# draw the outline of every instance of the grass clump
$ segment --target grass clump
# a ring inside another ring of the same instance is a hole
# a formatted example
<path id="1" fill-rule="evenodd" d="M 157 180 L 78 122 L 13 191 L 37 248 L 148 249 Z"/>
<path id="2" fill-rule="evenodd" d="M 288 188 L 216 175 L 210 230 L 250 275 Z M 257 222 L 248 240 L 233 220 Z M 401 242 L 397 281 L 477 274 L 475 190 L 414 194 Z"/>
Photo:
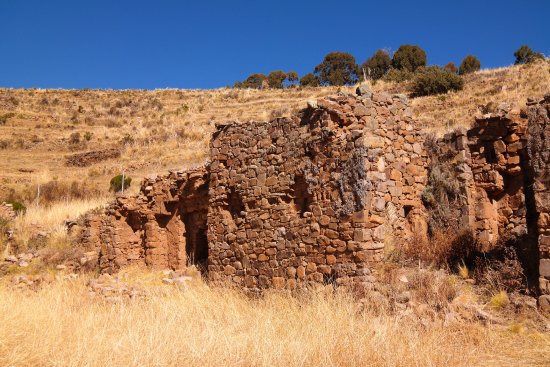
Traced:
<path id="1" fill-rule="evenodd" d="M 501 310 L 505 308 L 510 302 L 508 295 L 505 291 L 502 290 L 495 294 L 489 299 L 488 306 L 492 309 L 497 310 Z"/>

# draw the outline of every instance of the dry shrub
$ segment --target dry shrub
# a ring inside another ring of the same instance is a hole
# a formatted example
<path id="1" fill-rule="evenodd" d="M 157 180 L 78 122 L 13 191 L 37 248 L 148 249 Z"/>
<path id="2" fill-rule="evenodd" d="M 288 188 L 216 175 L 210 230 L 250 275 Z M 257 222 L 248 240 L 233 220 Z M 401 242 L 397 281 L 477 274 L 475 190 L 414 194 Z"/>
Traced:
<path id="1" fill-rule="evenodd" d="M 29 203 L 31 202 L 36 203 L 37 195 L 38 195 L 39 204 L 47 206 L 53 203 L 64 201 L 67 202 L 75 200 L 83 200 L 96 198 L 102 195 L 102 191 L 96 186 L 86 181 L 69 181 L 51 180 L 43 184 L 36 184 L 28 187 L 20 193 L 13 193 L 12 196 Z"/>
<path id="2" fill-rule="evenodd" d="M 420 271 L 413 274 L 409 279 L 409 287 L 413 292 L 414 301 L 430 306 L 434 310 L 438 312 L 447 309 L 449 305 L 459 294 L 459 285 L 457 281 L 443 271 L 434 272 Z"/>
<path id="3" fill-rule="evenodd" d="M 403 255 L 408 259 L 419 261 L 425 265 L 432 265 L 438 267 L 445 267 L 451 269 L 455 269 L 476 251 L 476 242 L 471 232 L 467 230 L 457 230 L 449 229 L 445 230 L 439 229 L 435 229 L 428 237 L 414 232 L 411 243 L 403 247 Z"/>
<path id="4" fill-rule="evenodd" d="M 290 115 L 291 109 L 286 106 L 284 107 L 277 108 L 272 110 L 270 114 L 270 120 L 277 118 L 288 116 Z"/>
<path id="5" fill-rule="evenodd" d="M 495 249 L 483 254 L 477 254 L 473 260 L 473 272 L 474 278 L 478 283 L 482 284 L 488 294 L 495 294 L 501 291 L 509 292 L 520 291 L 526 291 L 529 285 L 522 265 L 519 259 L 515 248 L 506 246 L 506 243 L 500 242 Z"/>
<path id="6" fill-rule="evenodd" d="M 72 181 L 71 183 L 59 181 L 53 180 L 41 186 L 41 194 L 42 202 L 49 203 L 62 200 L 86 199 L 99 195 L 100 191 L 84 181 Z"/>

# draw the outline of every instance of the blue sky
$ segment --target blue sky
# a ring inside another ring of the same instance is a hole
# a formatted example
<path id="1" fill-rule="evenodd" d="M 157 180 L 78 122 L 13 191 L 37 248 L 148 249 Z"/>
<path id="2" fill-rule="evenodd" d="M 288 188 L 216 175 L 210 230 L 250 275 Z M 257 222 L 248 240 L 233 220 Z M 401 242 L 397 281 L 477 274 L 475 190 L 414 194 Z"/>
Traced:
<path id="1" fill-rule="evenodd" d="M 275 69 L 294 70 L 301 75 L 311 71 L 329 51 L 344 51 L 352 53 L 360 64 L 380 47 L 395 50 L 402 44 L 418 44 L 427 51 L 429 64 L 444 64 L 452 60 L 457 66 L 465 55 L 474 54 L 481 60 L 482 68 L 510 65 L 514 60 L 513 53 L 521 44 L 528 44 L 534 49 L 550 56 L 550 0 L 404 1 L 400 0 L 356 1 L 286 1 L 249 1 L 87 0 L 0 0 L 0 87 L 79 88 L 147 89 L 162 88 L 214 88 L 232 84 L 255 72 L 267 73 Z"/>

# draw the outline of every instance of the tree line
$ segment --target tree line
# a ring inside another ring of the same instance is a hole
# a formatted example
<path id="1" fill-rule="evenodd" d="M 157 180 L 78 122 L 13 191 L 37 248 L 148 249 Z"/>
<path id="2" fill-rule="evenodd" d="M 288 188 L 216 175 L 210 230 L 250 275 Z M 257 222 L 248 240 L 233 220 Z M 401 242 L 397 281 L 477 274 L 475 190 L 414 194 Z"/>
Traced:
<path id="1" fill-rule="evenodd" d="M 481 64 L 480 60 L 474 55 L 466 55 L 458 67 L 451 61 L 443 67 L 435 65 L 427 66 L 427 53 L 419 46 L 406 44 L 399 47 L 393 55 L 385 49 L 377 50 L 374 54 L 361 64 L 357 64 L 353 55 L 346 52 L 331 52 L 324 57 L 323 61 L 314 68 L 313 72 L 305 74 L 300 78 L 295 71 L 285 72 L 281 70 L 275 70 L 266 75 L 259 73 L 252 74 L 247 79 L 235 83 L 233 88 L 246 88 L 263 89 L 268 88 L 279 89 L 297 87 L 337 86 L 352 85 L 365 79 L 372 80 L 382 79 L 395 82 L 412 81 L 412 93 L 418 95 L 436 94 L 452 90 L 461 89 L 463 83 L 460 76 L 480 70 Z M 532 50 L 529 46 L 523 45 L 514 52 L 515 64 L 525 64 L 544 58 L 543 54 Z"/>

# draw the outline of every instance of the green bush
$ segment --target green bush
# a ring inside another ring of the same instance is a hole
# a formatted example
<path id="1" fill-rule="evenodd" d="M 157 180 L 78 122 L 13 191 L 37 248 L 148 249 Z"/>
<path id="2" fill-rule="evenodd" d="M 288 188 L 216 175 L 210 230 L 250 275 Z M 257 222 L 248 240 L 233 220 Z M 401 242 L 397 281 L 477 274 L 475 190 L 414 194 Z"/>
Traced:
<path id="1" fill-rule="evenodd" d="M 16 214 L 25 214 L 27 209 L 25 205 L 21 202 L 16 200 L 9 200 L 7 203 L 12 205 L 12 208 Z"/>
<path id="2" fill-rule="evenodd" d="M 390 69 L 392 61 L 388 53 L 384 50 L 378 50 L 375 54 L 362 64 L 362 68 L 372 80 L 377 80 L 383 77 Z"/>
<path id="3" fill-rule="evenodd" d="M 110 191 L 118 192 L 122 191 L 123 185 L 123 175 L 118 175 L 113 177 L 110 181 Z M 132 181 L 131 177 L 125 176 L 124 177 L 124 189 L 126 189 L 131 186 L 131 181 Z"/>
<path id="4" fill-rule="evenodd" d="M 443 70 L 456 74 L 458 73 L 458 69 L 453 62 L 449 62 L 444 66 Z"/>
<path id="5" fill-rule="evenodd" d="M 462 61 L 459 68 L 459 74 L 462 75 L 475 72 L 479 70 L 480 68 L 480 61 L 475 56 L 471 55 L 467 55 Z"/>
<path id="6" fill-rule="evenodd" d="M 284 71 L 280 70 L 276 70 L 269 73 L 267 77 L 267 81 L 270 88 L 278 89 L 282 89 L 283 87 L 283 83 L 286 78 L 286 74 Z"/>
<path id="7" fill-rule="evenodd" d="M 389 71 L 382 79 L 386 81 L 400 83 L 412 79 L 414 75 L 413 73 L 406 69 L 400 70 L 391 68 Z"/>
<path id="8" fill-rule="evenodd" d="M 250 75 L 245 81 L 241 82 L 236 82 L 233 87 L 236 88 L 246 89 L 247 88 L 257 89 L 261 89 L 265 87 L 268 83 L 267 79 L 268 79 L 264 74 L 258 73 L 257 73 Z"/>
<path id="9" fill-rule="evenodd" d="M 315 76 L 314 74 L 310 73 L 309 73 L 305 75 L 300 79 L 300 86 L 305 87 L 315 87 L 319 86 L 319 81 Z"/>
<path id="10" fill-rule="evenodd" d="M 412 89 L 413 95 L 418 96 L 432 95 L 436 94 L 445 93 L 451 90 L 461 90 L 463 86 L 463 81 L 461 77 L 455 74 L 443 70 L 438 66 L 430 66 L 432 67 L 422 68 L 416 72 L 412 82 Z"/>
<path id="11" fill-rule="evenodd" d="M 325 56 L 323 62 L 316 66 L 314 70 L 314 73 L 318 79 L 320 84 L 336 86 L 351 85 L 357 82 L 358 76 L 358 67 L 354 57 L 350 53 L 342 52 L 331 52 Z"/>
<path id="12" fill-rule="evenodd" d="M 392 63 L 394 68 L 401 70 L 405 69 L 411 72 L 415 72 L 418 68 L 426 65 L 427 59 L 426 52 L 418 46 L 414 45 L 401 45 L 395 53 L 393 57 Z"/>
<path id="13" fill-rule="evenodd" d="M 514 52 L 514 56 L 516 57 L 515 64 L 524 64 L 531 63 L 539 59 L 544 59 L 544 55 L 542 53 L 533 51 L 528 45 L 522 45 L 521 47 Z"/>

